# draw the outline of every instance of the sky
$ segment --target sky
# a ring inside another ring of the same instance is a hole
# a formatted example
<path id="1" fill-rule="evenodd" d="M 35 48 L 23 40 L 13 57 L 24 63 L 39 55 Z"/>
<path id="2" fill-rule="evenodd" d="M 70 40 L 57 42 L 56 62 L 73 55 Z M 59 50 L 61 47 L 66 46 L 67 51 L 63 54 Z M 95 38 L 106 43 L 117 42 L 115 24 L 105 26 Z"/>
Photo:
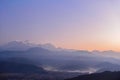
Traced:
<path id="1" fill-rule="evenodd" d="M 8 42 L 17 40 L 22 41 L 28 40 L 33 43 L 39 44 L 44 43 L 51 43 L 57 46 L 70 49 L 92 50 L 111 50 L 120 51 L 120 0 L 0 0 L 0 44 L 3 44 Z"/>

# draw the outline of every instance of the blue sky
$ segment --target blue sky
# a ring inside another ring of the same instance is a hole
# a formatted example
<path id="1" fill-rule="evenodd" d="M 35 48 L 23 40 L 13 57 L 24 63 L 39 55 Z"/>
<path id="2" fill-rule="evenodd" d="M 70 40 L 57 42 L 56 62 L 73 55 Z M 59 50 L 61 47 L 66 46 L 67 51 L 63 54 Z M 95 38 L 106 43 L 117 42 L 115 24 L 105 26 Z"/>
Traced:
<path id="1" fill-rule="evenodd" d="M 2 44 L 11 41 L 18 40 L 22 41 L 27 40 L 34 43 L 51 43 L 57 46 L 64 47 L 64 48 L 83 49 L 93 50 L 94 49 L 105 50 L 107 49 L 120 50 L 119 48 L 120 40 L 119 36 L 120 32 L 119 22 L 120 14 L 119 16 L 120 10 L 120 1 L 118 0 L 1 0 L 0 3 L 0 44 Z M 93 45 L 92 47 L 90 46 Z"/>

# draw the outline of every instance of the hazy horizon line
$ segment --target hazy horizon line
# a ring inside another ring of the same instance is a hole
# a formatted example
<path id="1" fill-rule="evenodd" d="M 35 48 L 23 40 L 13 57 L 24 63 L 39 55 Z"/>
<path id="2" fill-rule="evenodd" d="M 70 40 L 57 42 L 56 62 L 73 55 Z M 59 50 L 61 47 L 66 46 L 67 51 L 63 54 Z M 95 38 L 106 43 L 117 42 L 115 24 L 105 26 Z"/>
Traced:
<path id="1" fill-rule="evenodd" d="M 36 46 L 41 45 L 50 45 L 56 47 L 54 48 L 59 48 L 69 50 L 71 50 L 80 51 L 78 50 L 82 51 L 86 51 L 90 52 L 97 51 L 102 52 L 107 51 L 116 52 L 120 52 L 120 51 L 112 50 L 113 49 L 102 50 L 96 49 L 90 50 L 86 49 L 82 49 L 68 48 L 67 47 L 65 48 L 66 47 L 57 46 L 54 44 L 50 42 L 42 43 L 38 43 L 32 42 L 29 40 L 22 40 L 24 41 L 20 40 L 13 40 L 11 41 L 6 42 L 2 44 L 0 44 L 0 46 L 3 46 L 9 44 L 7 43 L 16 42 L 20 42 L 27 45 L 27 44 L 36 45 Z"/>

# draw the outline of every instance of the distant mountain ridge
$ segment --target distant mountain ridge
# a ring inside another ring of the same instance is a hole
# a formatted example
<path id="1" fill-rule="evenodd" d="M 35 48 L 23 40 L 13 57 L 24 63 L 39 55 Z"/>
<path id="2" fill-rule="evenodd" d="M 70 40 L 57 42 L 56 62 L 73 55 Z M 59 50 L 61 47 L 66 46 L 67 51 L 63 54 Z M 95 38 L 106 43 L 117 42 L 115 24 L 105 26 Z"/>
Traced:
<path id="1" fill-rule="evenodd" d="M 111 51 L 102 51 L 104 52 L 98 51 L 92 51 L 92 52 L 85 50 L 75 50 L 73 51 L 65 49 L 57 50 L 53 50 L 45 48 L 46 46 L 47 45 L 51 46 L 51 44 L 47 44 L 44 47 L 44 48 L 39 45 L 32 44 L 27 42 L 20 42 L 14 41 L 9 43 L 4 46 L 1 46 L 2 51 L 0 51 L 0 60 L 5 60 L 5 61 L 18 58 L 20 57 L 21 58 L 30 60 L 31 62 L 35 64 L 40 65 L 47 70 L 53 71 L 72 72 L 93 73 L 99 71 L 97 72 L 102 72 L 107 70 L 112 71 L 120 70 L 120 59 L 115 57 L 119 57 L 119 54 L 117 52 Z M 106 66 L 109 66 L 109 68 L 106 68 Z M 54 48 L 53 45 L 52 48 Z M 115 56 L 112 55 L 116 54 L 115 55 Z M 28 63 L 30 63 L 29 60 Z M 110 52 L 110 56 L 109 54 Z"/>
<path id="2" fill-rule="evenodd" d="M 10 61 L 16 58 L 23 58 L 22 62 L 24 62 L 24 59 L 27 59 L 31 61 L 32 64 L 42 65 L 40 66 L 47 70 L 54 71 L 71 72 L 89 73 L 100 72 L 107 71 L 105 70 L 114 71 L 119 70 L 120 72 L 120 63 L 119 65 L 120 60 L 109 58 L 104 57 L 94 54 L 92 54 L 87 51 L 76 51 L 72 52 L 66 51 L 52 51 L 39 47 L 35 47 L 31 48 L 25 51 L 1 51 L 0 54 L 0 60 Z M 30 63 L 29 61 L 25 61 L 28 63 Z M 106 66 L 109 66 L 109 68 L 106 68 Z M 19 60 L 18 60 L 19 62 L 21 61 Z M 105 66 L 102 66 L 103 65 Z"/>
<path id="3" fill-rule="evenodd" d="M 37 44 L 31 43 L 28 41 L 12 41 L 10 42 L 9 42 L 5 44 L 0 46 L 0 51 L 9 50 L 14 51 L 12 50 L 16 51 L 20 51 L 18 50 L 22 51 L 27 50 L 34 47 L 39 47 L 53 51 L 65 51 L 63 50 L 71 51 L 75 51 L 71 49 L 65 49 L 58 47 L 56 47 L 50 43 L 42 44 Z"/>

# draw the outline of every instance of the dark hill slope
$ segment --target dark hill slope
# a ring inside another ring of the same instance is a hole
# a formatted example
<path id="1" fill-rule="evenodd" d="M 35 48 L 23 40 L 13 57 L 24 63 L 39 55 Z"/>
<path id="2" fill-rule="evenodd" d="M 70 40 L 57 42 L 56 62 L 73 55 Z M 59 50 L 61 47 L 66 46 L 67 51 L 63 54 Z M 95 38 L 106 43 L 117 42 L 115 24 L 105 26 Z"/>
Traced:
<path id="1" fill-rule="evenodd" d="M 0 64 L 0 73 L 46 73 L 46 72 L 43 68 L 35 66 L 36 65 L 26 64 L 13 62 L 1 61 Z"/>
<path id="2" fill-rule="evenodd" d="M 101 73 L 97 73 L 86 75 L 82 75 L 74 78 L 68 79 L 64 79 L 67 80 L 120 80 L 120 72 L 113 72 L 106 71 L 106 72 Z"/>

